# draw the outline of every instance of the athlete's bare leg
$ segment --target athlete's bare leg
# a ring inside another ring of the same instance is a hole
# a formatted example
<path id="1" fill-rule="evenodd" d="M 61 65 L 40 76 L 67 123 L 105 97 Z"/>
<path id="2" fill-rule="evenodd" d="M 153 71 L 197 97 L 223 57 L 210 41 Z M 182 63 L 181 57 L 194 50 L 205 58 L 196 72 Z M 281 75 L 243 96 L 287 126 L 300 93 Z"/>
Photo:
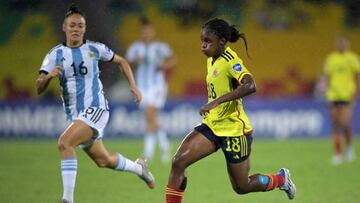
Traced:
<path id="1" fill-rule="evenodd" d="M 94 136 L 96 135 L 96 131 L 92 129 L 92 128 L 82 121 L 78 120 L 74 120 L 69 126 L 63 133 L 60 137 L 58 141 L 58 149 L 60 153 L 62 159 L 64 159 L 75 156 L 75 148 L 80 144 L 85 142 L 89 140 Z"/>
<path id="2" fill-rule="evenodd" d="M 117 171 L 127 171 L 133 173 L 137 175 L 147 184 L 149 188 L 153 189 L 155 186 L 155 180 L 153 176 L 149 170 L 145 160 L 138 158 L 135 162 L 129 159 L 118 153 L 113 153 L 108 151 L 105 146 L 102 140 L 97 140 L 90 146 L 83 149 L 88 154 L 90 158 L 92 158 L 99 168 L 108 168 L 113 169 Z"/>
<path id="3" fill-rule="evenodd" d="M 146 159 L 152 160 L 154 157 L 156 146 L 157 141 L 156 134 L 159 128 L 157 120 L 157 108 L 153 106 L 147 106 L 145 109 L 146 129 L 146 131 L 144 139 L 144 155 Z"/>
<path id="4" fill-rule="evenodd" d="M 60 153 L 61 159 L 61 171 L 63 183 L 63 194 L 62 201 L 69 202 L 73 202 L 75 185 L 77 172 L 77 162 L 75 150 L 76 146 L 89 140 L 96 135 L 96 131 L 95 131 L 85 123 L 79 120 L 74 120 L 69 126 L 63 133 L 60 137 L 58 141 L 58 148 Z"/>
<path id="5" fill-rule="evenodd" d="M 341 125 L 344 131 L 345 141 L 346 141 L 346 145 L 349 146 L 352 144 L 352 135 L 351 124 L 352 110 L 352 106 L 350 105 L 345 105 L 340 107 L 340 114 L 339 116 L 341 120 Z"/>
<path id="6" fill-rule="evenodd" d="M 262 174 L 255 174 L 249 177 L 250 162 L 250 158 L 249 158 L 244 161 L 240 163 L 231 163 L 227 162 L 227 167 L 230 180 L 234 191 L 239 194 L 245 194 L 250 192 L 265 191 L 267 187 L 267 186 L 261 183 L 258 177 Z"/>
<path id="7" fill-rule="evenodd" d="M 336 164 L 340 162 L 341 162 L 341 123 L 340 116 L 341 110 L 340 112 L 340 107 L 333 104 L 330 104 L 330 113 L 332 125 L 332 132 L 331 132 L 333 140 L 333 143 L 335 151 L 335 155 L 333 159 L 333 163 Z"/>
<path id="8" fill-rule="evenodd" d="M 158 132 L 157 131 L 159 127 L 157 119 L 158 109 L 156 107 L 152 106 L 147 106 L 145 109 L 145 115 L 147 126 L 147 132 L 152 133 Z"/>
<path id="9" fill-rule="evenodd" d="M 343 105 L 341 109 L 341 125 L 343 129 L 344 133 L 345 141 L 346 145 L 345 156 L 346 160 L 350 162 L 354 160 L 356 155 L 355 156 L 355 152 L 352 146 L 352 133 L 351 124 L 352 110 L 352 106 L 350 105 Z"/>
<path id="10" fill-rule="evenodd" d="M 88 154 L 91 159 L 93 159 L 97 166 L 102 168 L 105 167 L 113 169 L 115 169 L 117 165 L 118 161 L 118 157 L 116 153 L 110 153 L 106 148 L 104 145 L 102 140 L 96 140 L 91 146 L 84 148 L 84 151 Z"/>
<path id="11" fill-rule="evenodd" d="M 215 147 L 214 143 L 209 140 L 203 135 L 196 131 L 192 131 L 194 132 L 189 133 L 182 142 L 175 155 L 173 159 L 172 164 L 171 170 L 168 182 L 168 185 L 171 185 L 173 187 L 179 188 L 185 176 L 185 171 L 188 166 L 197 161 L 211 154 L 216 151 L 216 147 Z"/>

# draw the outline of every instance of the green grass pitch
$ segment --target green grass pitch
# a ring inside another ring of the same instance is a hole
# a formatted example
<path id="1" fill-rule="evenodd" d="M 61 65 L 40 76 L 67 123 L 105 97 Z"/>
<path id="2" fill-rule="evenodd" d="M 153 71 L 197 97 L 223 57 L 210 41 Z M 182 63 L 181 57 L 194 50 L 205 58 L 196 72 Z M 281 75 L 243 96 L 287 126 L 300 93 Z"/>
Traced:
<path id="1" fill-rule="evenodd" d="M 338 166 L 332 166 L 329 161 L 332 154 L 331 140 L 325 139 L 293 139 L 282 141 L 271 139 L 255 139 L 252 149 L 251 164 L 251 173 L 276 173 L 280 167 L 289 167 L 298 190 L 296 197 L 292 202 L 307 203 L 345 203 L 359 202 L 360 196 L 360 158 L 351 163 L 344 163 Z M 0 202 L 13 203 L 50 203 L 59 202 L 62 192 L 60 169 L 60 162 L 56 147 L 56 140 L 0 140 Z M 141 202 L 154 203 L 164 202 L 164 192 L 171 164 L 162 164 L 158 158 L 150 163 L 150 167 L 156 178 L 156 188 L 151 190 L 137 177 L 129 173 L 121 173 L 106 169 L 99 169 L 85 154 L 81 149 L 77 149 L 78 163 L 78 174 L 74 200 L 78 203 L 137 203 Z M 289 202 L 285 194 L 281 191 L 277 190 L 270 192 L 260 192 L 239 196 L 233 192 L 227 175 L 225 163 L 222 152 L 218 152 L 196 163 L 188 168 L 188 184 L 183 203 L 209 203 L 232 202 L 255 203 L 263 202 L 274 203 Z M 104 142 L 110 150 L 119 152 L 133 160 L 141 154 L 142 148 L 142 140 L 110 139 L 105 138 Z M 360 141 L 357 137 L 354 141 L 357 154 L 360 155 Z M 180 142 L 174 140 L 173 145 L 174 152 Z"/>

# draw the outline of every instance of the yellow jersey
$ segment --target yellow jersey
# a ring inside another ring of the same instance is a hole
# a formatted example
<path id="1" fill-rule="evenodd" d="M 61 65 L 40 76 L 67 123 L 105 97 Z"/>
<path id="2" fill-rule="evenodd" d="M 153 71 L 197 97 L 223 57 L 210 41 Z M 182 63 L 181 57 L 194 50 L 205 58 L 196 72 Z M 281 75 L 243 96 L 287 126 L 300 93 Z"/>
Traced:
<path id="1" fill-rule="evenodd" d="M 250 74 L 240 58 L 237 55 L 234 51 L 227 47 L 221 56 L 213 62 L 212 56 L 207 59 L 207 77 L 206 77 L 208 92 L 208 103 L 234 90 L 245 75 Z M 252 133 L 252 127 L 246 114 L 243 107 L 242 98 L 236 100 L 225 102 L 210 110 L 208 114 L 207 113 L 203 119 L 203 123 L 210 127 L 216 136 L 225 136 L 229 137 L 250 134 Z"/>
<path id="2" fill-rule="evenodd" d="M 329 55 L 325 61 L 324 72 L 328 79 L 328 87 L 326 92 L 326 96 L 328 101 L 352 101 L 356 92 L 356 76 L 360 71 L 359 59 L 356 54 L 350 51 L 347 51 L 343 53 L 338 52 L 334 52 Z"/>

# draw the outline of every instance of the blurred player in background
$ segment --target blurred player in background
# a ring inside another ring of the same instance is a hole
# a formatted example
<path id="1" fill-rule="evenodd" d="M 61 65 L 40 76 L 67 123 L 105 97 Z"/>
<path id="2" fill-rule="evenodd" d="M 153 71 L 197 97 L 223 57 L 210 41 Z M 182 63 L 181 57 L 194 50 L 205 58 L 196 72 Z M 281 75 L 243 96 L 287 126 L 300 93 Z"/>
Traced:
<path id="1" fill-rule="evenodd" d="M 147 126 L 144 141 L 144 156 L 148 159 L 153 159 L 157 141 L 158 139 L 161 152 L 161 158 L 163 162 L 167 162 L 169 160 L 170 144 L 167 136 L 158 121 L 158 111 L 165 106 L 168 88 L 165 76 L 165 72 L 174 67 L 177 62 L 169 45 L 161 41 L 155 40 L 155 30 L 152 24 L 144 16 L 141 20 L 141 39 L 131 44 L 127 51 L 126 58 L 132 65 L 137 67 L 136 74 L 136 80 L 139 88 L 143 95 L 143 99 L 140 104 L 140 107 L 144 110 Z"/>
<path id="2" fill-rule="evenodd" d="M 192 132 L 186 136 L 177 151 L 173 159 L 172 166 L 166 190 L 166 203 L 178 203 L 182 202 L 182 197 L 186 187 L 187 179 L 185 171 L 188 166 L 209 155 L 221 149 L 225 156 L 228 172 L 232 186 L 235 192 L 239 194 L 243 194 L 260 191 L 268 191 L 278 188 L 286 192 L 289 199 L 293 199 L 296 193 L 296 189 L 290 178 L 289 170 L 285 168 L 281 168 L 277 174 L 270 175 L 256 174 L 249 176 L 251 144 L 253 139 L 252 134 L 252 128 L 243 108 L 242 98 L 255 92 L 256 88 L 255 83 L 252 76 L 244 65 L 242 61 L 232 49 L 226 45 L 228 41 L 232 43 L 236 42 L 239 38 L 243 38 L 247 49 L 247 44 L 244 34 L 239 32 L 234 26 L 230 26 L 227 22 L 221 19 L 216 18 L 209 21 L 202 27 L 201 34 L 201 50 L 208 57 L 207 62 L 207 71 L 208 103 L 202 106 L 199 113 L 204 117 L 202 123 L 194 128 Z"/>
<path id="3" fill-rule="evenodd" d="M 63 103 L 67 119 L 72 122 L 67 129 L 63 132 L 58 141 L 58 147 L 61 157 L 61 168 L 63 184 L 63 192 L 62 203 L 70 203 L 74 202 L 74 190 L 78 165 L 75 150 L 76 146 L 81 146 L 85 152 L 90 156 L 99 167 L 104 167 L 120 171 L 128 171 L 136 174 L 147 183 L 150 188 L 154 188 L 154 179 L 147 167 L 145 159 L 138 159 L 134 162 L 117 153 L 111 153 L 105 147 L 102 141 L 103 131 L 109 119 L 109 111 L 106 98 L 104 96 L 102 88 L 102 84 L 99 78 L 99 72 L 98 61 L 107 61 L 116 63 L 125 75 L 129 83 L 131 92 L 134 94 L 136 103 L 140 103 L 142 97 L 140 92 L 137 87 L 130 67 L 126 60 L 101 43 L 84 40 L 84 36 L 86 29 L 86 22 L 84 16 L 77 6 L 72 5 L 69 9 L 65 16 L 63 27 L 66 37 L 66 42 L 55 47 L 47 54 L 40 69 L 40 75 L 36 82 L 37 91 L 39 94 L 45 91 L 52 78 L 59 77 L 62 94 Z"/>
<path id="4" fill-rule="evenodd" d="M 346 160 L 350 162 L 355 159 L 355 152 L 352 146 L 352 138 L 351 121 L 353 106 L 356 96 L 356 88 L 360 89 L 360 65 L 358 56 L 350 50 L 350 44 L 348 39 L 344 37 L 339 37 L 336 41 L 336 51 L 330 53 L 326 59 L 324 67 L 324 77 L 322 77 L 322 82 L 326 84 L 326 97 L 329 103 L 330 113 L 332 124 L 332 134 L 335 152 L 335 154 L 332 159 L 333 164 L 339 164 L 342 162 L 341 135 L 343 132 L 345 139 L 346 147 L 345 156 Z"/>

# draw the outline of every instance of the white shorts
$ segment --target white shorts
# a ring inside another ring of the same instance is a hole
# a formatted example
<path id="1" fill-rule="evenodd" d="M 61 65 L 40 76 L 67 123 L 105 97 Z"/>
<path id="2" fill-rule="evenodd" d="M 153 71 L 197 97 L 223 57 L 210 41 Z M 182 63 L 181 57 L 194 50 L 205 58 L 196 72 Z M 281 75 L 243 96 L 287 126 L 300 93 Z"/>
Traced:
<path id="1" fill-rule="evenodd" d="M 167 87 L 153 87 L 145 90 L 141 90 L 142 94 L 143 97 L 141 102 L 140 105 L 141 108 L 144 108 L 148 106 L 152 106 L 160 109 L 164 107 L 167 97 Z"/>
<path id="2" fill-rule="evenodd" d="M 96 135 L 88 141 L 85 142 L 80 145 L 79 146 L 83 148 L 91 145 L 97 140 L 102 139 L 103 135 L 104 128 L 105 128 L 108 122 L 109 118 L 109 111 L 103 108 L 93 107 L 88 107 L 88 108 L 83 111 L 84 112 L 79 113 L 78 117 L 74 118 L 74 120 L 80 120 L 82 121 L 97 131 L 97 135 Z"/>

